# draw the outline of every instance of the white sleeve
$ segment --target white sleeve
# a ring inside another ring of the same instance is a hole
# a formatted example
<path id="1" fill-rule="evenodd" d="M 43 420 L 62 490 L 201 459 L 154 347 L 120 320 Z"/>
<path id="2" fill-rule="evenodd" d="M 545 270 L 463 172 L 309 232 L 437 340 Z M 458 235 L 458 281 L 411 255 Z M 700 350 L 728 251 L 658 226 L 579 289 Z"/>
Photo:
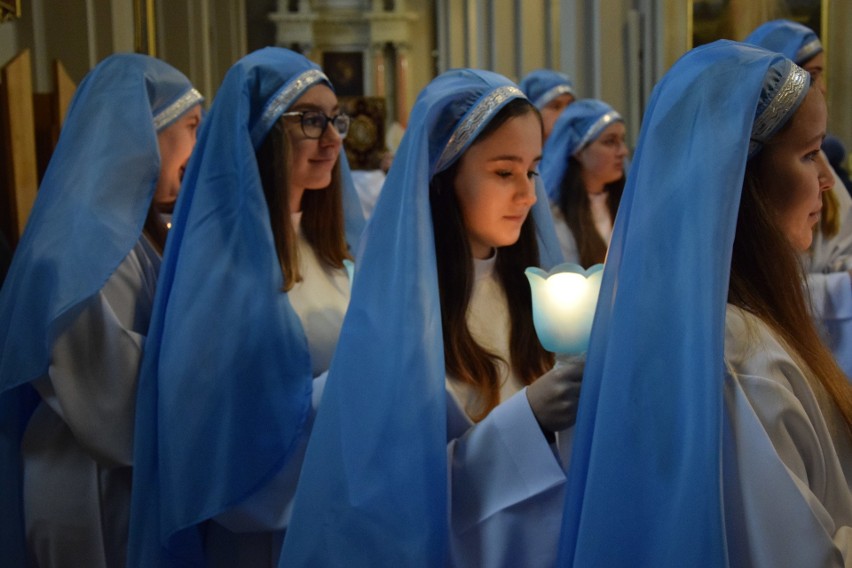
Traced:
<path id="1" fill-rule="evenodd" d="M 292 515 L 293 500 L 315 417 L 319 406 L 327 377 L 327 371 L 313 380 L 312 384 L 313 388 L 311 410 L 293 454 L 278 473 L 263 487 L 248 498 L 227 511 L 215 517 L 214 520 L 232 532 L 254 532 L 282 530 L 286 528 Z"/>
<path id="2" fill-rule="evenodd" d="M 844 271 L 826 274 L 812 273 L 807 277 L 813 311 L 815 316 L 823 320 L 841 320 L 852 319 L 852 277 L 848 272 Z"/>
<path id="3" fill-rule="evenodd" d="M 67 424 L 77 440 L 96 460 L 109 467 L 131 465 L 138 369 L 153 302 L 157 270 L 136 245 L 112 275 L 101 291 L 86 302 L 69 326 L 57 338 L 52 348 L 48 376 L 33 382 L 45 401 Z"/>
<path id="4" fill-rule="evenodd" d="M 737 480 L 726 482 L 726 520 L 736 526 L 736 533 L 731 540 L 732 565 L 775 566 L 852 566 L 852 496 L 826 425 L 820 415 L 814 415 L 814 401 L 806 399 L 804 403 L 780 377 L 768 378 L 750 375 L 738 375 L 735 379 L 728 375 L 725 385 L 725 396 L 731 430 L 735 444 L 725 455 L 736 463 Z"/>
<path id="5" fill-rule="evenodd" d="M 535 566 L 552 565 L 556 557 L 563 507 L 566 475 L 554 449 L 546 440 L 532 412 L 524 389 L 499 405 L 483 420 L 470 428 L 461 436 L 448 442 L 452 564 L 456 566 Z"/>

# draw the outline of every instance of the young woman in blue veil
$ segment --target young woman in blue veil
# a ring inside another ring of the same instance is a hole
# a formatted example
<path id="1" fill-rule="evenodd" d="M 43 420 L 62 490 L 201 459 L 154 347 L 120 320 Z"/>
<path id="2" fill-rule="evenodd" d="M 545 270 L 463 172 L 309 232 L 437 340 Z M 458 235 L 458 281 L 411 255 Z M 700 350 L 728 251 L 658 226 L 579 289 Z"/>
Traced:
<path id="1" fill-rule="evenodd" d="M 549 137 L 556 121 L 563 111 L 576 100 L 576 94 L 573 82 L 569 76 L 564 73 L 547 69 L 539 69 L 526 74 L 519 84 L 521 90 L 540 112 L 542 118 L 544 141 Z"/>
<path id="2" fill-rule="evenodd" d="M 134 496 L 131 524 L 130 564 L 134 566 L 202 565 L 217 566 L 275 566 L 310 426 L 324 378 L 313 380 L 328 368 L 349 298 L 349 279 L 344 263 L 356 247 L 363 219 L 341 147 L 349 125 L 326 74 L 304 56 L 282 48 L 264 48 L 241 59 L 227 73 L 203 127 L 185 179 L 163 265 L 140 382 L 136 446 L 138 496 Z"/>
<path id="3" fill-rule="evenodd" d="M 625 183 L 625 159 L 628 153 L 625 141 L 625 124 L 620 114 L 607 104 L 595 99 L 582 99 L 566 109 L 556 122 L 552 134 L 545 143 L 541 168 L 542 180 L 553 204 L 554 223 L 562 251 L 566 261 L 577 263 L 585 267 L 604 262 L 611 237 L 612 229 Z"/>
<path id="4" fill-rule="evenodd" d="M 611 244 L 589 350 L 572 456 L 560 565 L 589 566 L 843 566 L 852 560 L 852 388 L 822 343 L 810 317 L 797 253 L 807 248 L 832 176 L 819 152 L 826 121 L 825 102 L 805 71 L 781 55 L 736 42 L 720 41 L 694 49 L 679 60 L 656 87 L 646 113 Z"/>
<path id="5" fill-rule="evenodd" d="M 137 377 L 152 307 L 166 231 L 162 215 L 171 211 L 201 118 L 201 96 L 182 73 L 160 60 L 141 55 L 123 54 L 108 57 L 86 75 L 76 92 L 0 296 L 0 518 L 0 554 L 9 566 L 123 566 L 126 557 Z"/>
<path id="6" fill-rule="evenodd" d="M 364 237 L 365 245 L 355 273 L 352 297 L 305 460 L 280 566 L 532 566 L 553 563 L 562 511 L 568 436 L 579 389 L 580 368 L 570 365 L 552 370 L 553 356 L 541 349 L 532 326 L 530 290 L 522 272 L 530 265 L 552 266 L 561 261 L 548 204 L 536 171 L 541 151 L 541 123 L 537 111 L 514 83 L 495 73 L 468 69 L 450 71 L 433 80 L 418 96 L 409 124 Z"/>
<path id="7" fill-rule="evenodd" d="M 815 229 L 813 243 L 802 259 L 808 278 L 808 285 L 815 317 L 823 329 L 825 339 L 847 376 L 852 376 L 852 201 L 840 177 L 836 176 L 832 191 L 825 194 L 823 212 L 820 223 Z M 774 20 L 763 24 L 754 30 L 744 41 L 784 54 L 810 73 L 812 82 L 825 94 L 826 90 L 824 76 L 825 56 L 821 41 L 809 27 L 787 20 Z"/>

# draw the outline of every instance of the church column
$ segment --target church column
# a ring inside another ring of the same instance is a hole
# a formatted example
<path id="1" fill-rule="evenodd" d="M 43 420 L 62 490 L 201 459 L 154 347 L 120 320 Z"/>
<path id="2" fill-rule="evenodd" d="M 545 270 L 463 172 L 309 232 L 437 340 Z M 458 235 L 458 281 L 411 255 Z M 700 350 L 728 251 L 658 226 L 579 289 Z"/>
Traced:
<path id="1" fill-rule="evenodd" d="M 386 64 L 384 52 L 385 46 L 379 42 L 372 45 L 373 67 L 373 77 L 374 95 L 378 97 L 386 97 Z"/>
<path id="2" fill-rule="evenodd" d="M 400 42 L 396 47 L 396 119 L 403 127 L 407 127 L 408 116 L 407 109 L 408 92 L 409 88 L 408 61 L 409 45 Z"/>

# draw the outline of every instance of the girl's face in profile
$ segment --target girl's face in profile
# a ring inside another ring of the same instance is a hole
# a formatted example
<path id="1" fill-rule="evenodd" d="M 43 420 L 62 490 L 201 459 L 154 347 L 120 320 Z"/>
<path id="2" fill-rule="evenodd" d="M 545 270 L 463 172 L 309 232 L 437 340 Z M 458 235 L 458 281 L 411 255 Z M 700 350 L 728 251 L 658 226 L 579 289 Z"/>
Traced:
<path id="1" fill-rule="evenodd" d="M 819 221 L 822 204 L 822 193 L 833 186 L 833 175 L 827 162 L 820 150 L 826 127 L 826 105 L 822 94 L 817 88 L 811 88 L 789 124 L 770 140 L 761 151 L 757 172 L 761 185 L 767 189 L 777 212 L 780 226 L 791 244 L 797 251 L 806 251 L 811 244 L 813 227 Z"/>
<path id="2" fill-rule="evenodd" d="M 541 124 L 536 114 L 531 110 L 526 114 L 511 118 L 485 139 L 476 141 L 461 157 L 454 185 L 463 221 L 474 258 L 484 259 L 492 255 L 495 248 L 514 244 L 518 240 L 522 226 L 536 200 L 534 178 L 538 175 L 537 168 L 541 159 L 542 139 Z"/>
<path id="3" fill-rule="evenodd" d="M 624 175 L 624 160 L 627 155 L 627 147 L 625 142 L 626 128 L 623 122 L 615 122 L 607 127 L 598 137 L 577 154 L 577 159 L 582 167 L 582 175 L 587 187 L 600 187 L 618 180 Z"/>
<path id="4" fill-rule="evenodd" d="M 160 174 L 158 178 L 153 201 L 154 208 L 163 213 L 171 213 L 177 198 L 187 163 L 195 145 L 197 132 L 201 119 L 201 104 L 195 106 L 157 134 L 161 163 Z"/>

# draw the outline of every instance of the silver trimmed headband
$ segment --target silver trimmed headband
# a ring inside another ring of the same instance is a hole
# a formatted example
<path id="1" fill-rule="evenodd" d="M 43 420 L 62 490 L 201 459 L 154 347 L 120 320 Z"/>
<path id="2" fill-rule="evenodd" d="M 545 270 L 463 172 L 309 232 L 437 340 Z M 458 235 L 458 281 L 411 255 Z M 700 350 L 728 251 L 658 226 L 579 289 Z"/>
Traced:
<path id="1" fill-rule="evenodd" d="M 168 106 L 158 114 L 154 116 L 153 120 L 156 132 L 159 131 L 196 104 L 200 103 L 204 99 L 199 91 L 192 87 L 191 89 Z"/>
<path id="2" fill-rule="evenodd" d="M 767 106 L 754 121 L 750 138 L 749 149 L 749 157 L 754 155 L 788 119 L 791 112 L 797 108 L 803 94 L 810 84 L 810 77 L 806 70 L 792 63 L 783 83 Z"/>
<path id="3" fill-rule="evenodd" d="M 801 47 L 795 55 L 795 62 L 798 64 L 803 63 L 819 53 L 823 51 L 823 49 L 819 38 L 815 38 Z"/>
<path id="4" fill-rule="evenodd" d="M 594 122 L 579 141 L 575 150 L 571 153 L 575 155 L 579 152 L 588 144 L 598 136 L 608 126 L 612 123 L 618 121 L 623 121 L 623 117 L 615 110 L 610 110 Z"/>
<path id="5" fill-rule="evenodd" d="M 549 102 L 555 98 L 563 94 L 570 94 L 571 96 L 575 96 L 574 90 L 568 85 L 562 84 L 563 85 L 558 85 L 548 90 L 536 99 L 533 103 L 539 110 Z"/>
<path id="6" fill-rule="evenodd" d="M 453 162 L 472 139 L 489 116 L 502 106 L 510 98 L 526 98 L 522 91 L 514 86 L 503 86 L 496 89 L 480 100 L 467 114 L 461 121 L 451 136 L 435 167 L 435 173 L 440 172 Z"/>
<path id="7" fill-rule="evenodd" d="M 257 122 L 250 132 L 253 145 L 257 147 L 284 111 L 309 87 L 321 81 L 330 82 L 325 74 L 317 69 L 309 69 L 284 85 L 268 103 Z"/>

